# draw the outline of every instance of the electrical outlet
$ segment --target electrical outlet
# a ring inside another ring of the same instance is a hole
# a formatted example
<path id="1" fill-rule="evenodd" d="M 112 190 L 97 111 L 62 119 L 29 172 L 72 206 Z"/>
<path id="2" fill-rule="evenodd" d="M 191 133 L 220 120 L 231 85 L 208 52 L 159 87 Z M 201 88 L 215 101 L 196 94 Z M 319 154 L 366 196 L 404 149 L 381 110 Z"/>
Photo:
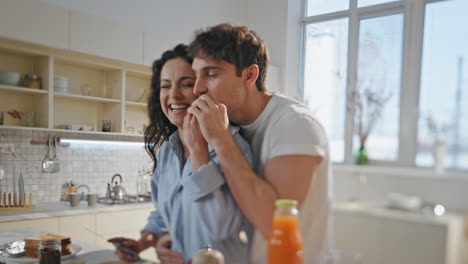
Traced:
<path id="1" fill-rule="evenodd" d="M 0 154 L 3 155 L 7 155 L 12 153 L 13 152 L 14 154 L 14 144 L 8 143 L 0 143 Z"/>

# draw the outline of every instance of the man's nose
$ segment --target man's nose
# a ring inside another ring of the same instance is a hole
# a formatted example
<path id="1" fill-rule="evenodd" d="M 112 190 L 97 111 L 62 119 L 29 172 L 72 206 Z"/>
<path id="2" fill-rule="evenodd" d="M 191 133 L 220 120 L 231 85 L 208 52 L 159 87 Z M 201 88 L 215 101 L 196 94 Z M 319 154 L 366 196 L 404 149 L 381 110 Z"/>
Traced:
<path id="1" fill-rule="evenodd" d="M 196 81 L 195 80 L 194 90 L 193 88 L 193 93 L 198 96 L 205 94 L 207 91 L 206 87 L 203 84 L 199 79 L 198 77 Z"/>

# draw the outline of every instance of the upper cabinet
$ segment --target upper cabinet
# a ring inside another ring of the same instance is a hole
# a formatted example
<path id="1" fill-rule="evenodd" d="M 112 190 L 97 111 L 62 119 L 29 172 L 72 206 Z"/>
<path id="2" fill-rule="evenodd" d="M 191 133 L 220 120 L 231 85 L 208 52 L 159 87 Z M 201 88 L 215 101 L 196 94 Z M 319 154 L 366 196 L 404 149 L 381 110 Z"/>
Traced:
<path id="1" fill-rule="evenodd" d="M 74 11 L 70 11 L 70 49 L 76 51 L 87 53 L 99 56 L 126 61 L 138 64 L 143 64 L 143 32 L 129 26 L 119 25 L 109 22 L 98 17 L 93 16 Z"/>
<path id="2" fill-rule="evenodd" d="M 69 10 L 41 3 L 35 0 L 0 0 L 0 36 L 12 39 L 20 40 L 48 46 L 56 48 L 69 49 L 68 36 Z"/>

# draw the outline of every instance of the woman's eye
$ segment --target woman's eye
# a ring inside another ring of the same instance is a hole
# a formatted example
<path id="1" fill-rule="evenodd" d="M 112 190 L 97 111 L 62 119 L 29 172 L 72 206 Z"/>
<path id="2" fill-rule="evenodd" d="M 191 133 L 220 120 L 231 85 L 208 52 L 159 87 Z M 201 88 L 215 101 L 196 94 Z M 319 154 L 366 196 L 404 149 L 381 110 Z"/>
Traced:
<path id="1" fill-rule="evenodd" d="M 182 86 L 185 87 L 193 87 L 194 85 L 194 83 L 183 83 Z"/>
<path id="2" fill-rule="evenodd" d="M 161 89 L 168 89 L 171 87 L 168 85 L 161 85 Z"/>

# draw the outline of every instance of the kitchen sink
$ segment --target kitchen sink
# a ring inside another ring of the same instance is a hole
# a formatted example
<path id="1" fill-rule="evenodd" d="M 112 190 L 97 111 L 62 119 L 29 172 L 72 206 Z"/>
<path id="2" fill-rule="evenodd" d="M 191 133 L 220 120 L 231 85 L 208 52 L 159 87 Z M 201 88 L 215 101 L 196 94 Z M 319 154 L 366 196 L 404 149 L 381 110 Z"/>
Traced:
<path id="1" fill-rule="evenodd" d="M 149 195 L 128 195 L 123 199 L 115 200 L 110 198 L 104 197 L 99 197 L 98 199 L 98 203 L 111 205 L 116 204 L 125 204 L 142 203 L 146 203 L 151 202 L 151 196 Z"/>

